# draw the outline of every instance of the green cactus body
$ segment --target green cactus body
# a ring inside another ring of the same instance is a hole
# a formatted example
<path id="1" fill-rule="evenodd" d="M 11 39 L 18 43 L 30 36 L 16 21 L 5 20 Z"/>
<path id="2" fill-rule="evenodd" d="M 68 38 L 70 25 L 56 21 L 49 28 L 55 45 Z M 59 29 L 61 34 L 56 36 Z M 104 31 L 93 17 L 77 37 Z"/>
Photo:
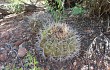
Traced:
<path id="1" fill-rule="evenodd" d="M 44 53 L 48 56 L 56 57 L 60 58 L 58 57 L 64 57 L 74 53 L 75 52 L 79 51 L 79 46 L 80 44 L 77 38 L 79 36 L 76 35 L 76 31 L 71 28 L 69 28 L 71 27 L 66 25 L 68 24 L 56 24 L 52 26 L 48 29 L 47 30 L 44 35 L 43 34 L 42 40 L 40 44 L 43 49 L 44 49 Z"/>

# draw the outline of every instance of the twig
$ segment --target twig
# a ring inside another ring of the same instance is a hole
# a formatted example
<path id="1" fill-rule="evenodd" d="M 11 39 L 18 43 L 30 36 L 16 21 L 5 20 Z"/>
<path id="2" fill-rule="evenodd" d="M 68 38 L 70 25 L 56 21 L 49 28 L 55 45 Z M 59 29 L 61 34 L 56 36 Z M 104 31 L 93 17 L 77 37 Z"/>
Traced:
<path id="1" fill-rule="evenodd" d="M 108 21 L 107 32 L 109 31 L 110 27 L 110 19 L 108 15 Z"/>
<path id="2" fill-rule="evenodd" d="M 107 0 L 108 3 L 110 3 L 110 1 Z"/>

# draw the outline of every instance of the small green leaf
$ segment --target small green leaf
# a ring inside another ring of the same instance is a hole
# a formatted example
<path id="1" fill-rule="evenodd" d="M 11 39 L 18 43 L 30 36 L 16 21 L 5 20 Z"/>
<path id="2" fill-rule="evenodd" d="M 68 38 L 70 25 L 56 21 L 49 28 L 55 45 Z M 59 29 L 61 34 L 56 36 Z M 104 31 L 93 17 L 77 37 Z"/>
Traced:
<path id="1" fill-rule="evenodd" d="M 82 14 L 86 11 L 81 7 L 78 7 L 76 6 L 72 8 L 72 14 L 75 15 Z"/>
<path id="2" fill-rule="evenodd" d="M 38 64 L 38 62 L 34 56 L 34 65 Z"/>

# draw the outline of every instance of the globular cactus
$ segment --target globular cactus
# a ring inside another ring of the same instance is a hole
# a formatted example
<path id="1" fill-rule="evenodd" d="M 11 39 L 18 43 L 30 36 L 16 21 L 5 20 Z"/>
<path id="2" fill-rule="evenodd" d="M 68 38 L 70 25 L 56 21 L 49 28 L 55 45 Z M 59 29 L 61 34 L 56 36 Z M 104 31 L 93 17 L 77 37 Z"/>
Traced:
<path id="1" fill-rule="evenodd" d="M 73 28 L 64 23 L 60 24 L 62 23 L 57 23 L 59 24 L 55 24 L 51 26 L 47 29 L 45 30 L 42 36 L 42 39 L 40 45 L 44 50 L 45 55 L 50 56 L 54 58 L 54 57 L 58 58 L 62 57 L 60 58 L 64 57 L 68 57 L 70 55 L 75 53 L 79 51 L 80 47 L 80 42 L 78 38 L 78 35 L 76 35 L 77 31 L 75 30 L 73 30 Z"/>

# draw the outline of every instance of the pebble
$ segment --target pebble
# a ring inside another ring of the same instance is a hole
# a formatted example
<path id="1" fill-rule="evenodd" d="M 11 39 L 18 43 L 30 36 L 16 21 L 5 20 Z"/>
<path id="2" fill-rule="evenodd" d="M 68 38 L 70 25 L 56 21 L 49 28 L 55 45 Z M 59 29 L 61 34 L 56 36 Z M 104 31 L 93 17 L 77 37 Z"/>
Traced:
<path id="1" fill-rule="evenodd" d="M 0 61 L 5 61 L 7 59 L 7 55 L 2 53 L 1 55 L 0 53 Z"/>
<path id="2" fill-rule="evenodd" d="M 23 43 L 23 40 L 19 40 L 14 43 L 16 47 L 17 46 L 18 46 Z"/>
<path id="3" fill-rule="evenodd" d="M 7 40 L 11 39 L 9 38 L 11 37 L 9 32 L 7 30 L 5 33 L 4 31 L 1 35 L 1 38 L 5 38 Z"/>
<path id="4" fill-rule="evenodd" d="M 19 47 L 18 52 L 18 56 L 20 57 L 24 57 L 25 56 L 27 52 L 26 48 L 22 47 Z"/>
<path id="5" fill-rule="evenodd" d="M 110 70 L 110 64 L 107 65 L 107 70 Z"/>

